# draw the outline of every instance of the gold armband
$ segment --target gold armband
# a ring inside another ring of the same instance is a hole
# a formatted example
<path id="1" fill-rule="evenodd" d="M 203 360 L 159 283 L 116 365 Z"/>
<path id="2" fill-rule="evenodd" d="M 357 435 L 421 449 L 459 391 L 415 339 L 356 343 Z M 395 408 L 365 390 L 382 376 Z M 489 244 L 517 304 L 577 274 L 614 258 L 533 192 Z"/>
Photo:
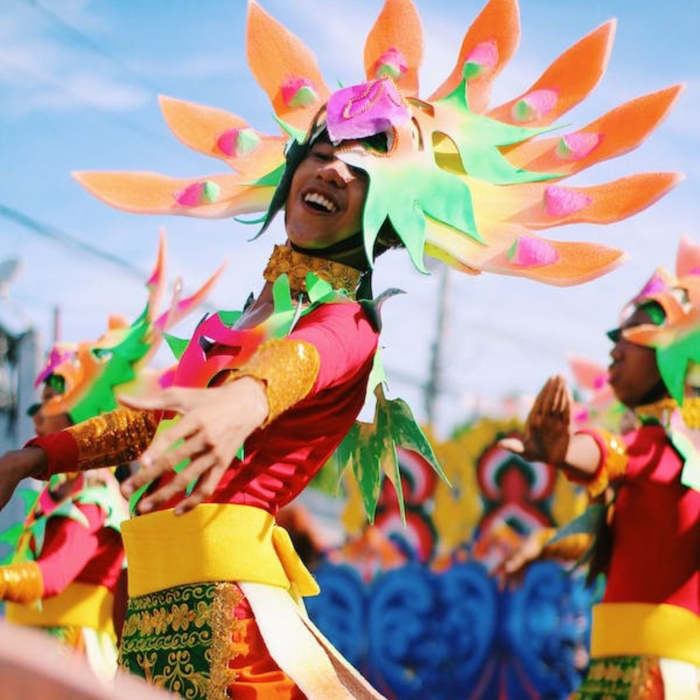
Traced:
<path id="1" fill-rule="evenodd" d="M 21 562 L 0 567 L 0 599 L 10 602 L 26 604 L 41 599 L 44 588 L 41 570 L 37 563 L 33 561 Z"/>
<path id="2" fill-rule="evenodd" d="M 246 364 L 231 374 L 229 381 L 234 381 L 245 376 L 256 378 L 264 383 L 268 406 L 268 415 L 263 425 L 267 425 L 285 411 L 308 395 L 314 384 L 320 368 L 320 357 L 315 346 L 305 341 L 282 338 L 268 340 L 264 342 Z"/>
<path id="3" fill-rule="evenodd" d="M 604 443 L 606 448 L 607 454 L 603 463 L 599 469 L 593 480 L 585 484 L 590 497 L 594 498 L 603 493 L 610 483 L 615 481 L 625 474 L 628 462 L 628 457 L 625 444 L 620 437 L 605 430 L 599 430 L 597 433 Z"/>
<path id="4" fill-rule="evenodd" d="M 139 411 L 123 408 L 90 419 L 68 429 L 77 444 L 79 453 L 77 466 L 79 470 L 93 469 L 99 467 L 107 467 L 137 459 L 149 445 L 155 433 L 158 423 L 156 415 L 149 411 Z"/>

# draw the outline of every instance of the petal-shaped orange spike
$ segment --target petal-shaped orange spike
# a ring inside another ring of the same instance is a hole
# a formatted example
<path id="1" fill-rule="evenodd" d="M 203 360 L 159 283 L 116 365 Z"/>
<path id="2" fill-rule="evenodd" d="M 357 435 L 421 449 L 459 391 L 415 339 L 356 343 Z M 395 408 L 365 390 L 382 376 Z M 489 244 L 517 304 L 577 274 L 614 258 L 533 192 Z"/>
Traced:
<path id="1" fill-rule="evenodd" d="M 520 20 L 517 0 L 490 0 L 470 27 L 464 38 L 456 65 L 448 77 L 429 98 L 432 101 L 443 98 L 455 90 L 463 78 L 463 68 L 473 51 L 481 46 L 490 45 L 495 49 L 495 63 L 485 68 L 483 73 L 468 80 L 468 98 L 470 109 L 478 113 L 485 111 L 488 106 L 492 81 L 513 55 L 518 45 L 520 37 Z"/>
<path id="2" fill-rule="evenodd" d="M 607 377 L 607 369 L 602 365 L 582 356 L 574 355 L 569 355 L 568 360 L 568 364 L 577 384 L 583 388 L 593 390 L 599 390 L 605 382 Z"/>
<path id="3" fill-rule="evenodd" d="M 700 275 L 700 244 L 697 244 L 687 236 L 683 235 L 680 240 L 676 260 L 676 274 L 679 278 L 688 275 Z"/>
<path id="4" fill-rule="evenodd" d="M 631 216 L 648 207 L 664 195 L 682 179 L 682 175 L 675 173 L 640 173 L 596 186 L 582 187 L 562 187 L 558 185 L 544 184 L 526 185 L 533 199 L 533 204 L 509 216 L 507 220 L 525 225 L 529 228 L 540 229 L 575 223 L 590 223 L 603 224 L 615 222 Z M 507 216 L 507 212 L 501 211 L 502 216 Z"/>
<path id="5" fill-rule="evenodd" d="M 371 80 L 383 76 L 377 75 L 378 64 L 385 55 L 393 50 L 401 54 L 395 58 L 405 60 L 405 67 L 401 69 L 397 68 L 399 75 L 390 75 L 404 94 L 417 95 L 419 87 L 418 70 L 422 62 L 423 50 L 423 38 L 421 21 L 413 2 L 409 0 L 386 0 L 383 8 L 367 37 L 364 50 L 364 62 L 367 79 Z"/>
<path id="6" fill-rule="evenodd" d="M 477 213 L 477 227 L 486 244 L 477 241 L 468 235 L 456 230 L 452 227 L 430 217 L 426 217 L 426 252 L 432 256 L 438 258 L 459 269 L 470 268 L 477 270 L 487 261 L 491 259 L 498 253 L 506 250 L 523 230 L 522 227 L 507 223 L 490 221 L 481 221 Z"/>
<path id="7" fill-rule="evenodd" d="M 306 130 L 313 116 L 328 98 L 330 93 L 323 80 L 314 54 L 302 41 L 264 11 L 254 0 L 249 0 L 246 45 L 247 57 L 252 73 L 269 98 L 276 114 L 286 122 L 299 129 Z"/>
<path id="8" fill-rule="evenodd" d="M 287 137 L 264 135 L 251 128 L 245 120 L 236 115 L 225 110 L 210 107 L 161 95 L 159 102 L 165 120 L 171 130 L 179 140 L 187 146 L 201 153 L 223 160 L 239 172 L 244 173 L 252 180 L 258 179 L 284 162 L 284 145 Z M 239 133 L 249 137 L 250 146 L 244 149 L 226 148 L 223 140 L 227 135 L 234 136 Z"/>
<path id="9" fill-rule="evenodd" d="M 167 240 L 165 230 L 162 226 L 159 231 L 159 244 L 157 258 L 153 271 L 146 284 L 149 290 L 148 303 L 148 314 L 150 319 L 154 319 L 157 315 L 165 288 L 167 283 L 166 277 L 167 245 Z"/>
<path id="10" fill-rule="evenodd" d="M 655 129 L 668 112 L 683 89 L 683 85 L 676 85 L 630 101 L 609 112 L 576 132 L 565 136 L 525 142 L 514 147 L 506 153 L 508 160 L 518 167 L 540 172 L 558 173 L 564 176 L 573 174 L 604 160 L 621 155 L 637 147 L 649 133 Z"/>
<path id="11" fill-rule="evenodd" d="M 555 286 L 570 286 L 589 281 L 609 272 L 622 264 L 626 257 L 623 251 L 596 244 L 576 242 L 561 242 L 538 238 L 556 251 L 557 257 L 556 261 L 546 264 L 534 266 L 523 266 L 515 264 L 508 257 L 507 253 L 501 253 L 483 265 L 482 269 L 486 271 L 515 276 L 520 276 Z"/>
<path id="12" fill-rule="evenodd" d="M 195 180 L 170 177 L 151 172 L 125 172 L 83 171 L 72 173 L 73 177 L 91 193 L 106 203 L 117 208 L 134 213 L 170 214 L 208 218 L 223 218 L 247 213 L 262 212 L 266 210 L 274 192 L 274 187 L 249 186 L 240 175 L 212 175 Z M 216 200 L 203 202 L 187 206 L 178 203 L 176 196 L 182 191 L 202 183 L 214 184 L 219 190 Z"/>
<path id="13" fill-rule="evenodd" d="M 598 27 L 572 46 L 556 59 L 530 88 L 514 99 L 490 111 L 489 116 L 500 121 L 534 128 L 548 125 L 586 97 L 598 83 L 606 70 L 615 35 L 616 20 L 612 19 Z"/>
<path id="14" fill-rule="evenodd" d="M 157 329 L 162 332 L 166 332 L 170 328 L 175 325 L 191 311 L 206 299 L 226 267 L 229 262 L 225 261 L 220 266 L 204 284 L 190 296 L 183 299 L 175 299 L 173 306 L 161 315 L 155 323 Z"/>

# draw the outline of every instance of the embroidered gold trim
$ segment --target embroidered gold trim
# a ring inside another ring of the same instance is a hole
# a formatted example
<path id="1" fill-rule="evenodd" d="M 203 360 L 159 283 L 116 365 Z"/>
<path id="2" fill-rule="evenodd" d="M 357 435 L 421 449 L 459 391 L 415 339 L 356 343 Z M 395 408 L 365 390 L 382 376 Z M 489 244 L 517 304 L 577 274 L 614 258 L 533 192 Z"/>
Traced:
<path id="1" fill-rule="evenodd" d="M 587 490 L 590 496 L 594 498 L 604 492 L 608 485 L 620 477 L 625 473 L 628 462 L 628 457 L 625 445 L 619 437 L 607 431 L 600 430 L 599 434 L 602 438 L 607 448 L 607 456 L 598 473 L 593 480 L 586 485 Z"/>
<path id="2" fill-rule="evenodd" d="M 681 414 L 684 422 L 690 429 L 700 429 L 700 397 L 686 397 L 681 407 Z"/>
<path id="3" fill-rule="evenodd" d="M 237 627 L 240 627 L 240 621 L 236 619 L 233 613 L 235 608 L 242 600 L 242 594 L 235 584 L 228 582 L 221 582 L 216 584 L 211 614 L 212 639 L 211 646 L 208 652 L 210 664 L 210 676 L 206 696 L 207 700 L 227 700 L 229 697 L 227 689 L 236 679 L 237 675 L 235 671 L 229 667 L 229 663 L 237 654 L 234 639 Z"/>
<path id="4" fill-rule="evenodd" d="M 79 453 L 78 462 L 79 470 L 92 469 L 98 467 L 107 467 L 137 459 L 151 442 L 158 424 L 155 414 L 145 411 L 138 411 L 122 408 L 90 419 L 68 429 L 77 443 Z"/>
<path id="5" fill-rule="evenodd" d="M 361 273 L 354 268 L 341 263 L 300 253 L 288 246 L 276 245 L 263 274 L 265 281 L 274 282 L 281 274 L 287 273 L 292 294 L 296 296 L 306 291 L 306 272 L 312 272 L 318 277 L 329 283 L 336 290 L 344 290 L 353 295 L 359 283 Z"/>
<path id="6" fill-rule="evenodd" d="M 266 340 L 244 366 L 230 375 L 230 382 L 245 375 L 264 381 L 268 405 L 268 415 L 264 424 L 265 426 L 286 410 L 305 397 L 313 387 L 320 368 L 320 360 L 318 352 L 314 345 L 304 341 L 281 338 Z"/>
<path id="7" fill-rule="evenodd" d="M 673 412 L 678 408 L 676 401 L 669 396 L 654 403 L 636 407 L 634 410 L 635 415 L 639 417 L 650 418 L 654 418 L 664 425 L 667 425 Z"/>

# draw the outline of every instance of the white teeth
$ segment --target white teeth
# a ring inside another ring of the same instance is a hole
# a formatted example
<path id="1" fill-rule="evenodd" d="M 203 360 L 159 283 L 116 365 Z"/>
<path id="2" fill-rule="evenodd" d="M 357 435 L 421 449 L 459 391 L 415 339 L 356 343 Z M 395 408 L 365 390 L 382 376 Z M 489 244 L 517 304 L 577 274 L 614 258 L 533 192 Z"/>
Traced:
<path id="1" fill-rule="evenodd" d="M 304 197 L 304 201 L 314 203 L 322 207 L 327 211 L 333 214 L 337 209 L 336 205 L 331 201 L 322 195 L 318 193 L 314 192 L 309 192 Z"/>

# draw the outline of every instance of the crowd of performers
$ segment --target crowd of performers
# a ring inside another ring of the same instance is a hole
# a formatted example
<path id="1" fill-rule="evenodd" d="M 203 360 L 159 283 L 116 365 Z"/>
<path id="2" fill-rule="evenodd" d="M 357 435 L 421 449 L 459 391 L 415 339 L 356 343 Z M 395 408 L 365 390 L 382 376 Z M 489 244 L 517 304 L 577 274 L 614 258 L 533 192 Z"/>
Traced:
<path id="1" fill-rule="evenodd" d="M 202 320 L 190 340 L 167 339 L 179 361 L 160 375 L 148 369 L 149 360 L 168 327 L 200 301 L 212 281 L 190 300 L 176 299 L 161 317 L 156 312 L 164 281 L 162 255 L 151 280 L 148 308 L 132 325 L 112 318 L 109 331 L 96 342 L 55 349 L 39 379 L 43 402 L 36 414 L 37 438 L 0 459 L 0 505 L 26 476 L 48 482 L 17 533 L 14 560 L 0 569 L 0 598 L 9 601 L 8 618 L 44 629 L 84 652 L 106 674 L 114 663 L 115 617 L 119 620 L 121 668 L 186 698 L 301 698 L 382 697 L 340 654 L 307 617 L 301 598 L 318 593 L 318 586 L 274 516 L 300 493 L 335 452 L 338 464 L 353 468 L 371 517 L 384 473 L 398 485 L 397 443 L 435 459 L 404 401 L 386 399 L 378 347 L 384 294 L 374 297 L 371 281 L 375 260 L 390 248 L 404 248 L 421 272 L 426 253 L 463 272 L 508 274 L 558 286 L 581 283 L 607 273 L 624 260 L 621 251 L 595 244 L 560 242 L 536 235 L 540 229 L 581 222 L 608 223 L 632 215 L 664 195 L 679 179 L 674 173 L 642 173 L 592 187 L 562 185 L 564 178 L 636 147 L 670 109 L 680 89 L 677 85 L 627 102 L 579 130 L 547 137 L 559 117 L 587 96 L 605 72 L 615 23 L 599 26 L 556 59 L 531 88 L 500 106 L 489 107 L 490 84 L 514 52 L 520 35 L 516 0 L 490 0 L 465 35 L 455 67 L 432 96 L 419 96 L 418 71 L 422 58 L 421 23 L 410 0 L 387 0 L 365 43 L 365 82 L 330 92 L 309 49 L 255 4 L 248 5 L 247 52 L 251 70 L 270 99 L 284 135 L 264 135 L 228 111 L 161 97 L 165 121 L 183 143 L 232 166 L 236 173 L 185 180 L 151 173 L 83 172 L 76 179 L 104 202 L 131 212 L 216 217 L 262 212 L 262 232 L 282 209 L 287 240 L 272 251 L 261 291 L 239 311 L 221 311 Z M 591 570 L 607 574 L 605 597 L 594 613 L 590 671 L 575 698 L 697 698 L 700 651 L 697 562 L 700 552 L 696 388 L 700 349 L 700 257 L 689 243 L 676 276 L 658 272 L 628 307 L 614 332 L 610 384 L 618 399 L 637 414 L 640 426 L 619 435 L 591 429 L 570 433 L 570 398 L 562 378 L 549 379 L 532 407 L 524 440 L 503 443 L 527 459 L 547 461 L 587 487 L 592 502 L 585 516 L 547 541 L 529 542 L 503 566 L 509 576 L 536 557 L 592 545 Z M 374 424 L 355 423 L 368 395 L 377 400 Z M 121 521 L 124 508 L 111 469 L 119 466 L 132 517 Z M 128 604 L 120 611 L 120 583 L 128 580 Z"/>

